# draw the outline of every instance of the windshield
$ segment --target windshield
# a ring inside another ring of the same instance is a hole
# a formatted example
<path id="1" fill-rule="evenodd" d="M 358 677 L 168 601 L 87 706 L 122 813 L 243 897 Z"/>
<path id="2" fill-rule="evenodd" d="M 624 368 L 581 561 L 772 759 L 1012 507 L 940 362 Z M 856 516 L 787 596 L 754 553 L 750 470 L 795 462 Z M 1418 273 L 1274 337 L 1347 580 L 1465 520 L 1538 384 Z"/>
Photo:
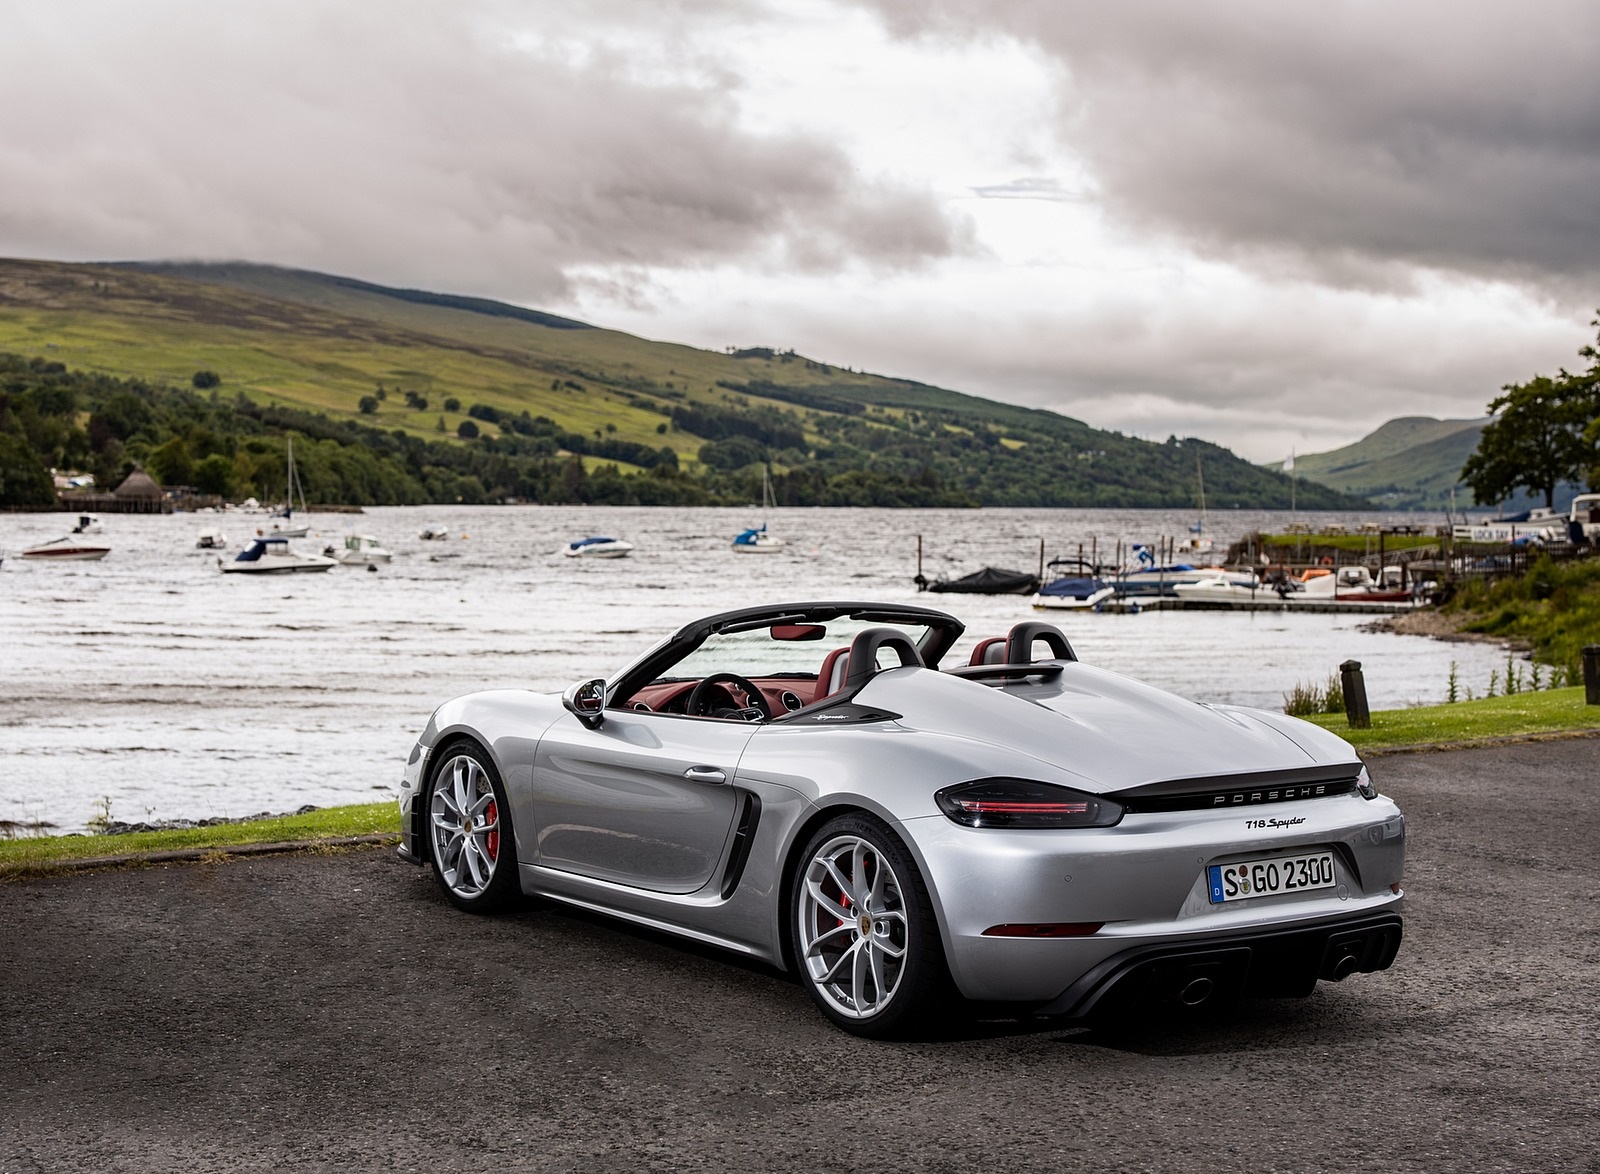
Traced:
<path id="1" fill-rule="evenodd" d="M 905 633 L 918 647 L 930 629 L 925 625 L 842 619 L 802 627 L 822 631 L 808 639 L 775 639 L 769 627 L 740 632 L 711 634 L 700 647 L 666 670 L 666 679 L 701 678 L 716 672 L 732 672 L 748 677 L 798 676 L 815 677 L 829 652 L 849 646 L 857 634 L 870 627 L 889 627 Z M 899 663 L 893 652 L 883 651 L 879 661 L 886 666 Z M 795 626 L 778 631 L 792 634 Z"/>

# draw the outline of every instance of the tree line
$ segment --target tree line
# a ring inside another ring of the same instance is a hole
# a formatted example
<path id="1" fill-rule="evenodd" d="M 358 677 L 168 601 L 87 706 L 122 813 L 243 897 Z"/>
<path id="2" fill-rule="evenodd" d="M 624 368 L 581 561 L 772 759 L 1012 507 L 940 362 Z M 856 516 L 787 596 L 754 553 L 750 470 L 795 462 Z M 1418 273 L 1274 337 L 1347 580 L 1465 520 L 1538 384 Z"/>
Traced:
<path id="1" fill-rule="evenodd" d="M 1589 365 L 1576 374 L 1560 368 L 1555 376 L 1537 375 L 1525 383 L 1505 385 L 1487 407 L 1493 419 L 1484 426 L 1478 447 L 1465 464 L 1460 475 L 1481 505 L 1499 502 L 1521 489 L 1543 496 L 1547 508 L 1553 509 L 1556 489 L 1564 483 L 1585 482 L 1590 490 L 1600 490 L 1600 349 L 1590 344 L 1577 352 Z M 1590 324 L 1600 328 L 1600 319 Z"/>

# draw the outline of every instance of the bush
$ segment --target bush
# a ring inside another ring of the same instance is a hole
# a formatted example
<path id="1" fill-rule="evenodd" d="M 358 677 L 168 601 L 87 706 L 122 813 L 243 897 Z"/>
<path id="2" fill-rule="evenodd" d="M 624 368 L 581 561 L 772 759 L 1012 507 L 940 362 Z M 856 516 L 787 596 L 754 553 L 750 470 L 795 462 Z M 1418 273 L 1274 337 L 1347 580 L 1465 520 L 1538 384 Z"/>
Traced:
<path id="1" fill-rule="evenodd" d="M 446 412 L 451 413 L 458 413 L 461 408 L 461 401 L 455 397 L 447 397 L 444 401 L 443 407 Z"/>
<path id="2" fill-rule="evenodd" d="M 197 389 L 204 390 L 219 387 L 222 381 L 218 374 L 209 370 L 201 370 L 194 373 L 191 379 L 192 385 Z"/>
<path id="3" fill-rule="evenodd" d="M 361 413 L 370 415 L 376 413 L 378 409 L 378 399 L 371 395 L 367 395 L 360 398 L 358 406 Z"/>
<path id="4" fill-rule="evenodd" d="M 458 425 L 457 432 L 458 436 L 463 439 L 475 439 L 480 435 L 480 431 L 477 425 L 471 419 L 464 420 Z"/>

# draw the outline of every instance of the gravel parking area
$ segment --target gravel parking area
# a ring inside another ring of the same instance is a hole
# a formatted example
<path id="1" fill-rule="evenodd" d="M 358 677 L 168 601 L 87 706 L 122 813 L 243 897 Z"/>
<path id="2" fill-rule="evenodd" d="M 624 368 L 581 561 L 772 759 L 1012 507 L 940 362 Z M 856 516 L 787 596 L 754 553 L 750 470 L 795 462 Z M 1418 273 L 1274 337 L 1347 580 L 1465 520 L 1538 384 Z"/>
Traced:
<path id="1" fill-rule="evenodd" d="M 953 1040 L 908 1044 L 864 1043 L 831 1029 L 790 980 L 726 956 L 546 905 L 487 920 L 453 912 L 425 874 L 376 849 L 34 878 L 0 886 L 0 1172 L 106 1169 L 485 1170 L 1062 1170 L 1600 1170 L 1594 1134 L 1600 1078 L 1600 740 L 1574 740 L 1381 758 L 1373 772 L 1410 818 L 1406 940 L 1394 970 L 1321 987 L 1309 1001 L 1250 1003 L 1205 1021 L 1094 1032 L 983 1024 Z"/>

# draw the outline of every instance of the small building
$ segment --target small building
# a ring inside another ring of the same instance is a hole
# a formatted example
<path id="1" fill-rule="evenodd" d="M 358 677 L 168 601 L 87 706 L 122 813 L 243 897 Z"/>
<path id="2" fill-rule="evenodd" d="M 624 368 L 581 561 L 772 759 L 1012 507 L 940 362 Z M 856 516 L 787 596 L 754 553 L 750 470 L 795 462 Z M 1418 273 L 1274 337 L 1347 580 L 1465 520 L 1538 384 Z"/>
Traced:
<path id="1" fill-rule="evenodd" d="M 139 513 L 171 513 L 174 505 L 160 485 L 141 468 L 136 467 L 112 492 L 118 512 Z"/>

